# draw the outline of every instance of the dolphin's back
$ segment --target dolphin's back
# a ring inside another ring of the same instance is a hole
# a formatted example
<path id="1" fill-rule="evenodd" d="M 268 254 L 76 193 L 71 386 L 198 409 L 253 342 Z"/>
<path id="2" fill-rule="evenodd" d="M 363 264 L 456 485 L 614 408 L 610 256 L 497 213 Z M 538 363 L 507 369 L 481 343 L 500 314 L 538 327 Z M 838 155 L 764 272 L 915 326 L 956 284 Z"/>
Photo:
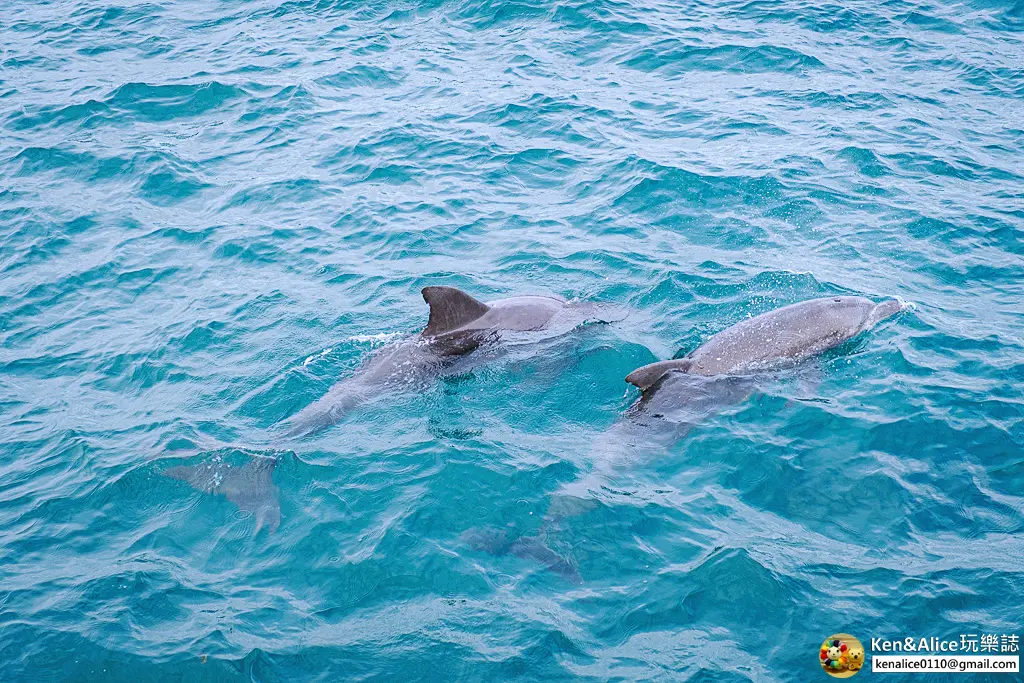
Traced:
<path id="1" fill-rule="evenodd" d="M 625 379 L 645 391 L 668 372 L 676 371 L 703 376 L 738 374 L 776 368 L 834 348 L 901 310 L 900 302 L 890 299 L 878 305 L 866 298 L 853 296 L 841 296 L 816 299 L 787 306 L 740 322 L 718 333 L 685 358 L 654 363 L 637 369 Z"/>
<path id="2" fill-rule="evenodd" d="M 692 362 L 687 372 L 699 375 L 719 375 L 759 369 L 805 358 L 835 347 L 856 336 L 874 323 L 872 315 L 877 306 L 869 299 L 853 296 L 842 296 L 811 300 L 784 307 L 740 322 L 715 335 L 686 358 Z"/>
<path id="3" fill-rule="evenodd" d="M 531 331 L 544 328 L 558 312 L 562 311 L 566 304 L 563 300 L 548 296 L 517 296 L 488 303 L 488 313 L 469 325 L 467 329 L 477 328 L 482 329 L 494 328 L 511 331 Z"/>
<path id="4" fill-rule="evenodd" d="M 444 342 L 453 337 L 474 337 L 477 332 L 498 330 L 513 331 L 531 331 L 544 328 L 558 312 L 565 308 L 565 301 L 551 296 L 520 296 L 484 303 L 453 287 L 431 286 L 423 288 L 422 293 L 430 308 L 430 316 L 428 324 L 421 334 L 421 338 L 439 340 Z"/>

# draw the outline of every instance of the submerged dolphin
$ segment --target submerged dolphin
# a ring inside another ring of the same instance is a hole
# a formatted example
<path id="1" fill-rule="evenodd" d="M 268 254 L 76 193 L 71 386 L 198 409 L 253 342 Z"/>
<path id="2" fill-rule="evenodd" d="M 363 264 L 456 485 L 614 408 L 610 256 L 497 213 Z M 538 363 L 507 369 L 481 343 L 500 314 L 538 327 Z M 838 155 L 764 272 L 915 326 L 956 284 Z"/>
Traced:
<path id="1" fill-rule="evenodd" d="M 577 568 L 569 561 L 552 550 L 538 537 L 510 538 L 506 531 L 472 530 L 462 535 L 463 540 L 475 550 L 487 552 L 495 556 L 509 555 L 538 562 L 545 565 L 547 569 L 573 583 L 580 584 L 582 580 Z"/>
<path id="2" fill-rule="evenodd" d="M 500 340 L 502 333 L 535 331 L 552 327 L 556 319 L 565 320 L 573 326 L 582 322 L 587 313 L 594 311 L 594 305 L 587 302 L 570 302 L 551 296 L 520 296 L 484 303 L 454 287 L 430 286 L 422 289 L 422 295 L 429 307 L 429 322 L 421 333 L 387 347 L 368 360 L 356 374 L 337 383 L 322 398 L 305 408 L 289 420 L 289 436 L 305 436 L 322 430 L 337 422 L 353 407 L 387 390 L 409 389 L 451 367 L 458 358 L 469 353 L 485 343 Z"/>
<path id="3" fill-rule="evenodd" d="M 754 389 L 759 376 L 786 368 L 847 342 L 903 309 L 899 301 L 888 300 L 878 304 L 863 297 L 843 296 L 817 299 L 786 306 L 743 321 L 721 331 L 684 358 L 658 362 L 638 368 L 625 378 L 644 392 L 617 423 L 596 440 L 591 451 L 592 469 L 583 477 L 568 484 L 554 494 L 538 536 L 518 538 L 515 549 L 518 556 L 536 558 L 553 571 L 567 577 L 568 560 L 555 560 L 543 540 L 552 525 L 593 506 L 595 497 L 615 494 L 608 485 L 617 469 L 644 454 L 667 449 L 693 427 L 715 411 L 745 399 Z"/>
<path id="4" fill-rule="evenodd" d="M 339 382 L 323 397 L 290 418 L 288 436 L 304 436 L 324 429 L 338 421 L 353 407 L 387 390 L 409 389 L 451 367 L 455 361 L 485 343 L 498 340 L 503 333 L 558 328 L 558 321 L 574 328 L 598 308 L 590 302 L 568 302 L 552 296 L 520 296 L 484 303 L 453 287 L 432 286 L 423 289 L 422 294 L 429 307 L 428 325 L 418 335 L 389 346 L 368 360 L 356 374 Z M 256 455 L 243 467 L 233 467 L 227 462 L 171 467 L 163 473 L 167 476 L 185 481 L 202 492 L 223 495 L 241 509 L 255 514 L 257 532 L 265 524 L 274 532 L 281 521 L 279 490 L 273 483 L 271 475 L 278 462 L 277 458 Z"/>

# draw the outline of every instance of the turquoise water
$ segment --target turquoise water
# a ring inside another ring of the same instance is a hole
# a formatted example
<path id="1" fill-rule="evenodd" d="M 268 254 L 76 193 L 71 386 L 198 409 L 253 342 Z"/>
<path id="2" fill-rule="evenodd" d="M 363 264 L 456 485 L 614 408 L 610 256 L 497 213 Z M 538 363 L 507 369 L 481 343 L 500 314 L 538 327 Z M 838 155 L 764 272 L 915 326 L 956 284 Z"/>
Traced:
<path id="1" fill-rule="evenodd" d="M 582 680 L 826 681 L 816 662 L 823 637 L 845 631 L 862 639 L 1020 633 L 1024 620 L 1024 285 L 1024 6 L 1019 2 L 672 3 L 629 0 L 392 2 L 12 2 L 0 9 L 0 416 L 0 679 L 5 681 Z M 764 385 L 752 398 L 715 414 L 683 438 L 614 470 L 589 506 L 546 526 L 551 495 L 591 473 L 594 453 L 638 394 L 622 378 L 637 366 L 683 353 L 748 314 L 833 293 L 902 297 L 914 307 L 841 351 Z M 276 425 L 316 399 L 375 350 L 425 325 L 421 286 L 456 285 L 483 299 L 540 292 L 622 305 L 625 319 L 510 348 L 506 354 L 411 393 L 381 396 L 321 435 L 282 445 Z M 273 534 L 227 500 L 163 475 L 172 466 L 243 467 L 252 455 L 277 455 L 282 521 Z M 516 552 L 490 552 L 471 540 L 483 533 L 529 538 L 540 533 L 579 578 Z"/>

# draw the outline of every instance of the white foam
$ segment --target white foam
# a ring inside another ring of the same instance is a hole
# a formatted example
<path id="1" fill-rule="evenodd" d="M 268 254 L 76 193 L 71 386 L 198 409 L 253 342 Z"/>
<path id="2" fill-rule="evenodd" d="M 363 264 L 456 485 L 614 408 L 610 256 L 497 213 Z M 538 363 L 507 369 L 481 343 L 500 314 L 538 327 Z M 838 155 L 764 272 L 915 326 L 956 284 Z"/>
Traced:
<path id="1" fill-rule="evenodd" d="M 391 332 L 389 333 L 381 333 L 369 335 L 354 335 L 348 338 L 348 340 L 358 343 L 370 343 L 375 345 L 390 342 L 406 334 L 402 332 Z"/>
<path id="2" fill-rule="evenodd" d="M 311 355 L 304 360 L 302 366 L 307 366 L 316 360 L 325 356 L 333 351 L 333 347 L 330 347 L 316 354 Z"/>
<path id="3" fill-rule="evenodd" d="M 898 295 L 894 297 L 896 299 L 900 306 L 901 311 L 918 311 L 918 305 L 914 302 L 906 300 Z"/>

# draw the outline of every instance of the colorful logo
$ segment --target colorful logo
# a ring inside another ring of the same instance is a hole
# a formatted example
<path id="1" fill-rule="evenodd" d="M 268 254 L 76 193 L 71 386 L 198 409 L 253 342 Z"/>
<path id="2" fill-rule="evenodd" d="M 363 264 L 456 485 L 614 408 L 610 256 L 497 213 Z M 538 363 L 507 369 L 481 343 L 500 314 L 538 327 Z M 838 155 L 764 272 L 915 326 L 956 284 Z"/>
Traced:
<path id="1" fill-rule="evenodd" d="M 862 668 L 865 658 L 865 650 L 860 641 L 851 635 L 842 633 L 833 635 L 824 641 L 819 652 L 819 662 L 826 673 L 835 678 L 847 678 L 853 676 Z"/>

